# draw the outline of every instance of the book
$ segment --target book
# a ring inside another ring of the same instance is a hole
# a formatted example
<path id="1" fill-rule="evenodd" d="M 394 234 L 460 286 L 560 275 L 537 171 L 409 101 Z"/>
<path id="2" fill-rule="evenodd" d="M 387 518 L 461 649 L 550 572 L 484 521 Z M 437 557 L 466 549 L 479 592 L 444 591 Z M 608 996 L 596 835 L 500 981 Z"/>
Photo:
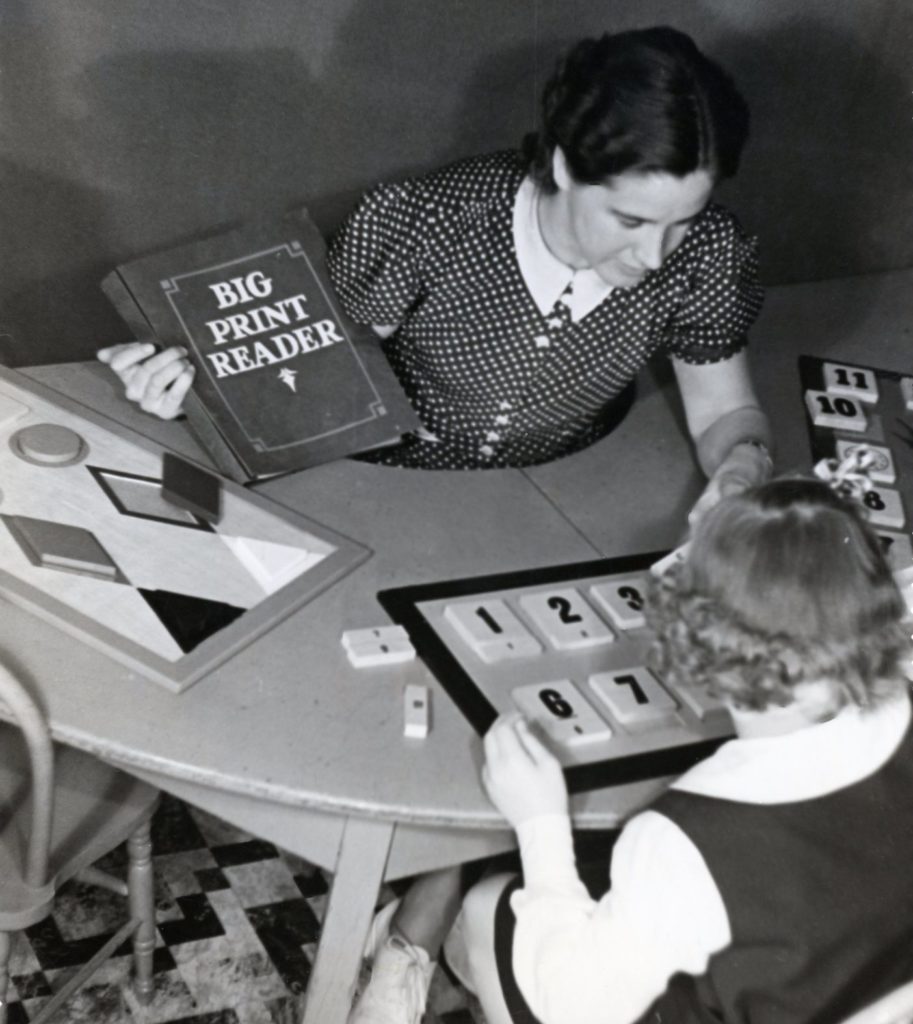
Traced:
<path id="1" fill-rule="evenodd" d="M 381 349 L 380 340 L 369 327 L 354 324 L 342 310 L 328 278 L 324 240 L 304 209 L 269 223 L 252 224 L 124 263 L 104 279 L 102 287 L 138 340 L 155 342 L 159 347 L 184 346 L 197 371 L 183 406 L 190 426 L 220 471 L 240 483 L 293 471 L 397 441 L 420 423 Z"/>

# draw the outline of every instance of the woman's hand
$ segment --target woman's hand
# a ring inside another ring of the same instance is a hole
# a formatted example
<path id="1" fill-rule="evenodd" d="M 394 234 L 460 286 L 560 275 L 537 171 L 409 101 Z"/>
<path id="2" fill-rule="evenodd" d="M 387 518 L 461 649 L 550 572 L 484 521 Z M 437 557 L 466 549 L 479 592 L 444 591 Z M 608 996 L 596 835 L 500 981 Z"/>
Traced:
<path id="1" fill-rule="evenodd" d="M 171 419 L 180 414 L 183 400 L 193 381 L 194 368 L 186 357 L 186 349 L 175 346 L 156 353 L 155 346 L 149 343 L 131 342 L 102 349 L 97 352 L 97 358 L 112 369 L 124 385 L 126 398 L 138 404 L 141 409 L 162 419 Z"/>
<path id="2" fill-rule="evenodd" d="M 568 814 L 568 794 L 560 763 L 531 731 L 527 722 L 517 712 L 500 716 L 486 734 L 483 741 L 486 761 L 482 771 L 482 780 L 489 798 L 514 829 L 532 818 L 555 814 Z"/>
<path id="3" fill-rule="evenodd" d="M 713 473 L 700 497 L 689 514 L 688 521 L 690 527 L 694 527 L 706 512 L 724 498 L 741 493 L 751 487 L 759 485 L 769 478 L 772 468 L 772 461 L 766 450 L 753 444 L 743 442 L 735 445 Z"/>

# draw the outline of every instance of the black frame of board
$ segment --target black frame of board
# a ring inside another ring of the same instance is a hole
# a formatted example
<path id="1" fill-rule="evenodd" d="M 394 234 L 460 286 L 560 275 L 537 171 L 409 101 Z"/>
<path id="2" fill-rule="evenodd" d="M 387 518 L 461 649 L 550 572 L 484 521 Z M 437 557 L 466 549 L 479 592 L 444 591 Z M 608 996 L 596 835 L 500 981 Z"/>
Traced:
<path id="1" fill-rule="evenodd" d="M 614 575 L 643 571 L 668 552 L 661 551 L 614 558 L 606 558 L 400 587 L 378 592 L 378 600 L 394 622 L 406 628 L 417 652 L 479 735 L 484 735 L 497 716 L 497 711 L 418 608 L 420 602 L 471 596 L 480 593 L 568 581 L 599 575 Z M 726 736 L 663 749 L 566 767 L 564 771 L 569 792 L 573 793 L 679 775 L 707 757 L 731 737 Z"/>

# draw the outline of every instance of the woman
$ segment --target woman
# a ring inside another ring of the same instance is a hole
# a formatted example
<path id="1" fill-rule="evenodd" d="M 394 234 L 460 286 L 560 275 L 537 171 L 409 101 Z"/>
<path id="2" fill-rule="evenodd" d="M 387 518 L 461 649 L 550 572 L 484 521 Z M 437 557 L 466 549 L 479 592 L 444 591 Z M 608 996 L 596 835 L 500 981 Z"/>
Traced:
<path id="1" fill-rule="evenodd" d="M 585 447 L 612 429 L 628 409 L 636 372 L 657 352 L 671 356 L 700 465 L 711 480 L 699 508 L 712 504 L 721 493 L 760 481 L 770 472 L 769 428 L 750 385 L 745 348 L 748 329 L 761 306 L 754 247 L 731 215 L 710 201 L 716 182 L 735 173 L 747 134 L 748 110 L 728 76 L 679 31 L 658 28 L 582 41 L 562 60 L 544 91 L 540 130 L 525 141 L 523 153 L 501 153 L 463 161 L 428 176 L 376 189 L 361 202 L 330 245 L 330 268 L 340 300 L 353 319 L 375 325 L 390 360 L 424 424 L 422 434 L 371 457 L 377 462 L 424 468 L 477 468 L 526 465 L 556 458 Z M 151 346 L 132 344 L 99 352 L 126 384 L 127 396 L 161 417 L 176 415 L 194 373 L 178 348 L 150 356 Z"/>
<path id="2" fill-rule="evenodd" d="M 375 190 L 364 199 L 331 245 L 330 264 L 339 296 L 354 319 L 376 325 L 393 365 L 429 434 L 373 456 L 386 464 L 431 468 L 476 468 L 524 465 L 559 457 L 595 441 L 619 421 L 630 400 L 629 384 L 651 354 L 670 354 L 700 463 L 711 480 L 692 514 L 695 520 L 722 496 L 761 482 L 770 474 L 769 429 L 750 384 L 745 349 L 747 331 L 761 304 L 753 247 L 732 216 L 710 201 L 716 182 L 735 173 L 747 133 L 748 111 L 728 76 L 679 31 L 658 28 L 582 41 L 560 62 L 544 93 L 540 129 L 520 154 L 500 153 L 458 163 L 429 176 Z M 425 875 L 377 922 L 370 952 L 376 951 L 372 979 L 353 1012 L 352 1024 L 419 1021 L 435 959 L 461 899 L 458 870 Z"/>

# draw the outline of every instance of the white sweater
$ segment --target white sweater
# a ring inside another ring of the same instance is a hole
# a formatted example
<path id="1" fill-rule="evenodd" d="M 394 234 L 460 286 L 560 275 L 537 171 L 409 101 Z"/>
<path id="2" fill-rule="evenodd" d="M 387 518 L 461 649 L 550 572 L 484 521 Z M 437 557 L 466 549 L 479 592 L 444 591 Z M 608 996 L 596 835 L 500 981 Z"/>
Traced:
<path id="1" fill-rule="evenodd" d="M 525 887 L 514 894 L 511 902 L 517 919 L 512 964 L 518 984 L 533 1013 L 545 1024 L 626 1024 L 637 1019 L 665 989 L 674 973 L 703 974 L 710 957 L 732 941 L 724 903 L 700 853 L 679 828 L 658 812 L 646 810 L 627 823 L 612 853 L 610 890 L 599 902 L 591 899 L 576 872 L 569 819 L 563 815 L 540 817 L 522 824 L 518 832 Z M 906 696 L 868 713 L 849 707 L 831 721 L 775 737 L 731 740 L 673 784 L 675 789 L 754 804 L 787 803 L 821 796 L 856 783 L 881 767 L 899 746 L 910 720 L 910 704 Z"/>

